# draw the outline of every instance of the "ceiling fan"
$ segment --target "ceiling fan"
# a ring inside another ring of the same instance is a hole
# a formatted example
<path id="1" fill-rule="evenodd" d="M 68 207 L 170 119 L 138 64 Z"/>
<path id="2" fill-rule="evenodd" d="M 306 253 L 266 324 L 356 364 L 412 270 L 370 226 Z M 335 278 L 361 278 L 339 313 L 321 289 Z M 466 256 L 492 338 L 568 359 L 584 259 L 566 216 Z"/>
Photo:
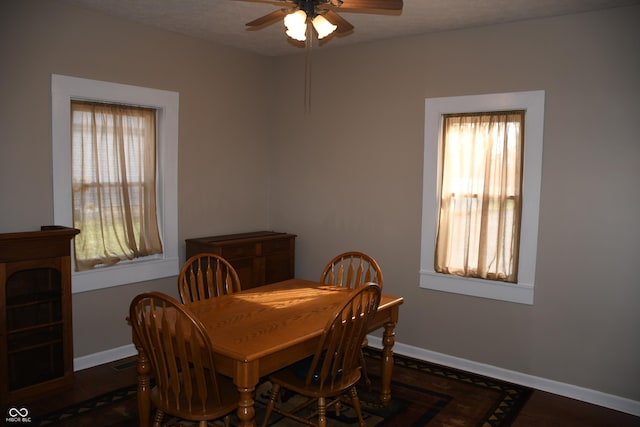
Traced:
<path id="1" fill-rule="evenodd" d="M 259 29 L 283 19 L 287 29 L 286 34 L 293 39 L 300 41 L 305 41 L 313 26 L 319 40 L 335 32 L 339 36 L 346 35 L 353 30 L 354 26 L 336 12 L 340 10 L 355 12 L 376 13 L 376 11 L 401 11 L 403 6 L 403 0 L 247 0 L 262 3 L 266 3 L 281 6 L 281 8 L 245 24 L 250 28 Z"/>
<path id="2" fill-rule="evenodd" d="M 245 24 L 252 29 L 261 29 L 282 19 L 286 28 L 286 33 L 291 39 L 305 43 L 307 50 L 305 66 L 305 113 L 309 113 L 311 104 L 311 52 L 314 28 L 318 39 L 322 39 L 329 35 L 334 33 L 339 36 L 349 34 L 355 27 L 335 11 L 342 10 L 351 12 L 374 13 L 389 13 L 395 11 L 401 11 L 403 6 L 403 0 L 241 0 L 262 3 L 266 3 L 279 6 L 281 8 Z"/>

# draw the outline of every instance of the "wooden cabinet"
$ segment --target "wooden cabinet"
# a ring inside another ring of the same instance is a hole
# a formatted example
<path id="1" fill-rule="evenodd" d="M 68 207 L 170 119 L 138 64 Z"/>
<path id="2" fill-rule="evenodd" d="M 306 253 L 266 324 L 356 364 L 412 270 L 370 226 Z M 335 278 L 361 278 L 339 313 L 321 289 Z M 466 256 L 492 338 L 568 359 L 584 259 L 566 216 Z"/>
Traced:
<path id="1" fill-rule="evenodd" d="M 286 233 L 267 231 L 254 232 L 189 239 L 186 240 L 186 255 L 187 259 L 199 253 L 209 252 L 221 256 L 231 263 L 238 273 L 243 290 L 292 278 L 294 277 L 295 235 Z"/>
<path id="2" fill-rule="evenodd" d="M 80 231 L 64 227 L 43 227 L 42 231 L 0 234 L 0 323 L 0 400 L 4 404 L 12 403 L 19 404 L 33 396 L 71 386 L 73 380 L 73 353 L 72 334 L 70 240 Z"/>

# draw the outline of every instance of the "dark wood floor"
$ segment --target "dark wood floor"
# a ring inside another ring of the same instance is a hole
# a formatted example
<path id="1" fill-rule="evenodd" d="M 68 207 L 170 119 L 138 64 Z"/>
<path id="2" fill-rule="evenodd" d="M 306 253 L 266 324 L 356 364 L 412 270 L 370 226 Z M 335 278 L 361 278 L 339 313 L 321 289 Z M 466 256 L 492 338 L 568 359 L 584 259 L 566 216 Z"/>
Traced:
<path id="1" fill-rule="evenodd" d="M 537 427 L 541 426 L 576 427 L 635 427 L 640 426 L 640 417 L 635 416 L 595 405 L 545 392 L 536 389 L 512 425 L 512 427 Z"/>
<path id="2" fill-rule="evenodd" d="M 548 427 L 552 426 L 565 427 L 640 427 L 640 417 L 635 416 L 560 396 L 535 390 L 511 427 Z M 44 398 L 25 403 L 32 415 L 43 414 L 80 402 L 110 391 L 135 383 L 135 358 L 130 358 L 75 372 L 74 388 Z"/>

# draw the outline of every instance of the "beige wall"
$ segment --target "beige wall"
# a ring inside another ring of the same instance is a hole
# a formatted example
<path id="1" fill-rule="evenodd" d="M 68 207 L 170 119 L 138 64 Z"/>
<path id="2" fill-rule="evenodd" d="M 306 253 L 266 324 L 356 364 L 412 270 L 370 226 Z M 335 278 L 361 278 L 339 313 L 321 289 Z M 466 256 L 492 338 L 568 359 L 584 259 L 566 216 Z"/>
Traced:
<path id="1" fill-rule="evenodd" d="M 359 249 L 372 253 L 384 267 L 386 292 L 405 296 L 396 336 L 398 342 L 539 377 L 640 401 L 640 339 L 640 283 L 635 268 L 640 254 L 640 166 L 640 52 L 639 7 L 392 40 L 355 47 L 314 50 L 311 115 L 303 115 L 304 55 L 268 59 L 50 2 L 11 0 L 0 5 L 0 131 L 0 232 L 30 230 L 53 221 L 51 182 L 49 74 L 56 73 L 180 91 L 179 204 L 179 237 L 269 228 L 297 233 L 297 276 L 316 279 L 325 261 L 340 250 Z M 545 139 L 535 305 L 528 306 L 418 289 L 424 98 L 539 89 L 546 90 Z M 170 279 L 74 295 L 76 357 L 128 344 L 129 334 L 123 320 L 130 298 L 144 288 L 175 292 L 174 279 Z M 108 39 L 131 42 L 123 51 L 115 51 Z M 91 53 L 99 45 L 102 55 Z"/>
<path id="2" fill-rule="evenodd" d="M 343 249 L 361 249 L 374 255 L 383 266 L 386 292 L 405 296 L 396 336 L 397 342 L 640 401 L 640 281 L 637 267 L 640 256 L 640 119 L 640 25 L 639 7 L 392 40 L 351 48 L 315 51 L 313 59 L 312 115 L 303 115 L 303 57 L 283 58 L 276 64 L 280 78 L 276 108 L 282 119 L 275 123 L 272 212 L 272 226 L 299 233 L 297 271 L 302 276 L 317 277 L 324 261 Z M 528 90 L 546 90 L 543 171 L 535 305 L 527 306 L 425 290 L 418 287 L 425 98 Z"/>
<path id="3" fill-rule="evenodd" d="M 9 0 L 0 5 L 0 219 L 0 232 L 30 231 L 53 222 L 51 151 L 51 122 L 50 77 L 52 73 L 176 91 L 180 93 L 179 132 L 179 237 L 184 260 L 184 238 L 268 228 L 269 167 L 268 162 L 270 120 L 265 113 L 271 100 L 271 60 L 255 55 L 213 45 L 172 33 L 155 30 L 51 1 L 21 1 Z M 143 290 L 156 289 L 177 295 L 175 277 L 163 280 L 74 295 L 74 355 L 78 357 L 130 344 L 130 329 L 124 321 L 132 297 Z"/>

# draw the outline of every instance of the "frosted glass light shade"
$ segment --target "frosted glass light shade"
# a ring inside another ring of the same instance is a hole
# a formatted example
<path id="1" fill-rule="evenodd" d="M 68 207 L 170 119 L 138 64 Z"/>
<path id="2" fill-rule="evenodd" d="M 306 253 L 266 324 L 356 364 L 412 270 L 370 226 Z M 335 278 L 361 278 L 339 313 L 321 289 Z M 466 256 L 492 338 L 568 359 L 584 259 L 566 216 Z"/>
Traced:
<path id="1" fill-rule="evenodd" d="M 330 23 L 327 19 L 320 15 L 318 15 L 311 21 L 314 27 L 318 34 L 318 39 L 321 39 L 331 34 L 337 29 L 336 25 Z"/>
<path id="2" fill-rule="evenodd" d="M 304 41 L 306 38 L 306 23 L 307 15 L 303 10 L 299 10 L 295 12 L 287 15 L 284 19 L 284 23 L 287 29 L 286 32 L 287 35 L 292 38 L 299 41 Z"/>

